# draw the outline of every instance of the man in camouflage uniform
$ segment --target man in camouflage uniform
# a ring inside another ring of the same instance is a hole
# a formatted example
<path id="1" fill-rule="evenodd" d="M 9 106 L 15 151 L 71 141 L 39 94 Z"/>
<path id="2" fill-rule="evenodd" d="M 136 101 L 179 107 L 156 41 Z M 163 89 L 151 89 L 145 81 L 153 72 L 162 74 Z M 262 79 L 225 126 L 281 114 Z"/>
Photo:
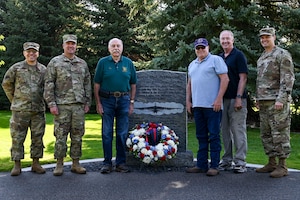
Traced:
<path id="1" fill-rule="evenodd" d="M 45 86 L 44 97 L 52 114 L 54 115 L 54 134 L 56 138 L 54 157 L 57 159 L 57 164 L 53 173 L 55 176 L 59 176 L 63 174 L 63 160 L 66 156 L 67 148 L 67 141 L 68 133 L 70 133 L 71 142 L 70 151 L 70 156 L 73 161 L 71 171 L 75 173 L 82 174 L 86 174 L 86 169 L 80 166 L 79 159 L 82 154 L 82 140 L 85 130 L 85 113 L 87 113 L 91 104 L 91 76 L 86 62 L 75 55 L 77 44 L 77 37 L 74 35 L 67 34 L 63 36 L 63 54 L 55 57 L 50 61 L 47 67 L 47 71 L 45 77 Z"/>
<path id="2" fill-rule="evenodd" d="M 40 45 L 33 42 L 27 42 L 23 44 L 23 53 L 25 60 L 14 64 L 7 71 L 3 79 L 2 86 L 5 93 L 11 103 L 11 107 L 12 115 L 10 121 L 10 129 L 12 141 L 11 154 L 11 159 L 15 162 L 14 167 L 11 172 L 11 176 L 18 176 L 21 172 L 21 164 L 20 160 L 24 158 L 24 143 L 27 133 L 29 127 L 31 131 L 31 148 L 30 153 L 33 160 L 31 171 L 40 174 L 46 173 L 39 163 L 39 158 L 43 158 L 43 139 L 45 128 L 45 104 L 43 99 L 44 75 L 46 71 L 46 67 L 38 62 L 37 59 L 39 55 L 39 51 Z"/>
<path id="3" fill-rule="evenodd" d="M 256 172 L 264 173 L 269 172 L 271 177 L 282 177 L 288 174 L 286 163 L 286 159 L 289 155 L 291 150 L 290 143 L 290 125 L 291 121 L 290 114 L 290 108 L 291 94 L 294 82 L 294 68 L 291 56 L 288 51 L 278 47 L 275 44 L 275 28 L 262 28 L 259 34 L 260 38 L 260 42 L 264 49 L 264 51 L 257 62 L 257 83 L 256 81 L 257 88 L 256 92 L 257 98 L 257 106 L 260 110 L 260 125 L 261 137 L 265 152 L 269 158 L 269 162 L 261 168 L 256 169 Z M 278 162 L 276 161 L 276 157 L 278 158 Z"/>

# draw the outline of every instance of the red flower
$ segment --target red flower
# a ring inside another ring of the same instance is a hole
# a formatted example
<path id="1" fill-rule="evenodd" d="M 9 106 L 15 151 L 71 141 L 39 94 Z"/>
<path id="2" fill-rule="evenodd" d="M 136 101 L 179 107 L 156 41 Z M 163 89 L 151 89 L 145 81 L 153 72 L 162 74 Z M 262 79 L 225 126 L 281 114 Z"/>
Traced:
<path id="1" fill-rule="evenodd" d="M 176 149 L 172 147 L 171 149 L 172 153 L 175 153 Z"/>
<path id="2" fill-rule="evenodd" d="M 157 155 L 157 151 L 152 151 L 153 156 L 156 156 Z"/>
<path id="3" fill-rule="evenodd" d="M 166 160 L 166 156 L 165 155 L 161 157 L 160 160 L 165 161 Z"/>
<path id="4" fill-rule="evenodd" d="M 140 153 L 139 155 L 142 160 L 145 156 L 143 153 Z"/>

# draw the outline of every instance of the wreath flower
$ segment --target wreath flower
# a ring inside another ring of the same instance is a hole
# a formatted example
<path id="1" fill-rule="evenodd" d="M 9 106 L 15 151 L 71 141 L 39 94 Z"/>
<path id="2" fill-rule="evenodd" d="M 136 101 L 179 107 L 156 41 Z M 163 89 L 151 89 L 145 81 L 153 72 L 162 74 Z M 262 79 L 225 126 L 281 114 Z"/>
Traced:
<path id="1" fill-rule="evenodd" d="M 173 130 L 166 126 L 161 123 L 155 123 L 151 122 L 147 123 L 137 124 L 131 131 L 129 131 L 128 137 L 126 141 L 126 144 L 129 150 L 136 158 L 140 159 L 143 163 L 150 164 L 155 162 L 164 161 L 171 159 L 176 156 L 177 150 L 177 146 L 179 143 L 179 137 L 175 134 L 174 130 Z"/>

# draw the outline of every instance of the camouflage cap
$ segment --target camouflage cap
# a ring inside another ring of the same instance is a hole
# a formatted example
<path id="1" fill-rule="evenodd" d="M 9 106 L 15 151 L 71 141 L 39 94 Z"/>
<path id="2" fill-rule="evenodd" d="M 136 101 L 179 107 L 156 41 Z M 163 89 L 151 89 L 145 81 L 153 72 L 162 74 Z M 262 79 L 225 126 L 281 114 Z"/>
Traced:
<path id="1" fill-rule="evenodd" d="M 271 27 L 265 27 L 267 28 L 262 28 L 259 32 L 259 36 L 265 35 L 269 35 L 272 36 L 270 35 L 275 35 L 275 29 Z"/>
<path id="2" fill-rule="evenodd" d="M 77 36 L 75 35 L 69 34 L 65 34 L 63 37 L 63 43 L 71 41 L 72 42 L 78 43 L 77 42 Z"/>
<path id="3" fill-rule="evenodd" d="M 30 49 L 36 49 L 34 50 L 39 51 L 40 45 L 38 43 L 32 42 L 25 42 L 23 45 L 23 49 L 24 51 Z"/>

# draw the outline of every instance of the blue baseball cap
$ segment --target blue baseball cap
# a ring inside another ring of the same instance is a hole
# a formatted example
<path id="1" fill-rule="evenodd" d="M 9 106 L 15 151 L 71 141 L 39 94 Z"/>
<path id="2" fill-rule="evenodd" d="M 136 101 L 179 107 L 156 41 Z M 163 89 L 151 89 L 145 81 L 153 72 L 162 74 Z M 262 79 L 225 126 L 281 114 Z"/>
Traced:
<path id="1" fill-rule="evenodd" d="M 194 43 L 194 48 L 196 48 L 198 46 L 205 46 L 203 47 L 209 46 L 208 41 L 204 38 L 199 38 L 195 40 Z"/>

